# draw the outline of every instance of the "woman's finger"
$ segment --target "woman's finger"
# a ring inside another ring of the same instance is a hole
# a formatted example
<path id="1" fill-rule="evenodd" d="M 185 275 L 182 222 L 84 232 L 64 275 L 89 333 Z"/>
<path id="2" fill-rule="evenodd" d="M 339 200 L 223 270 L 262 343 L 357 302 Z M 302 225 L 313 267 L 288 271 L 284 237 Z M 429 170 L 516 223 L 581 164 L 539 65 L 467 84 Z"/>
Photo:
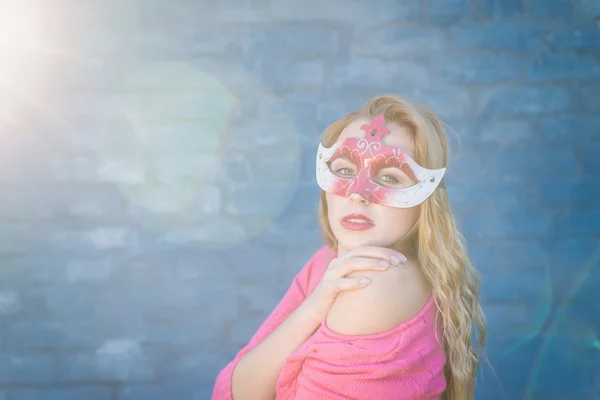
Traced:
<path id="1" fill-rule="evenodd" d="M 331 273 L 336 277 L 344 277 L 349 274 L 355 271 L 362 270 L 385 270 L 390 266 L 390 262 L 386 260 L 378 258 L 358 257 L 354 257 L 349 259 L 348 259 L 332 268 Z"/>
<path id="2" fill-rule="evenodd" d="M 363 288 L 369 284 L 370 284 L 371 280 L 366 277 L 354 277 L 352 278 L 340 278 L 334 281 L 334 286 L 337 292 L 358 289 Z"/>
<path id="3" fill-rule="evenodd" d="M 406 261 L 406 257 L 402 254 L 392 249 L 387 248 L 378 246 L 364 245 L 365 246 L 360 246 L 350 250 L 344 255 L 344 258 L 360 257 L 377 258 L 384 259 L 389 261 L 394 264 Z"/>

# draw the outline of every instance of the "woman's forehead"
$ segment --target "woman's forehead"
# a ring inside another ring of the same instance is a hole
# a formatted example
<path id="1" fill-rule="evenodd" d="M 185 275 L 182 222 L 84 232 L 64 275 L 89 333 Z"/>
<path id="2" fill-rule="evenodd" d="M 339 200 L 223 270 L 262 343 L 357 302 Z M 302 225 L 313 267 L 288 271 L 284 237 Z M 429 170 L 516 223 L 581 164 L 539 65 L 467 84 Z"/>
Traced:
<path id="1" fill-rule="evenodd" d="M 409 129 L 405 127 L 392 122 L 390 123 L 386 123 L 386 125 L 390 131 L 390 134 L 382 136 L 382 144 L 400 148 L 412 157 L 414 146 L 412 134 Z M 342 141 L 348 138 L 361 138 L 365 136 L 365 131 L 361 129 L 362 125 L 371 123 L 368 119 L 360 118 L 351 122 L 341 133 L 338 140 Z"/>

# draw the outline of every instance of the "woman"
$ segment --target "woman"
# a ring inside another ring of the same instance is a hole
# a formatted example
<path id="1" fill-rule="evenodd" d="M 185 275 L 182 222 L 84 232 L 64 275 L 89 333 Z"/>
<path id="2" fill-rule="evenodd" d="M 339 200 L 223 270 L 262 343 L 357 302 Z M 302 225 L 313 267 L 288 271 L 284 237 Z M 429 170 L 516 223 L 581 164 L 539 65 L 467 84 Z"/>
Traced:
<path id="1" fill-rule="evenodd" d="M 462 235 L 458 232 L 442 180 L 447 163 L 448 147 L 444 125 L 434 112 L 395 97 L 383 96 L 370 100 L 359 110 L 332 124 L 323 134 L 316 161 L 317 181 L 322 190 L 319 217 L 326 242 L 295 277 L 285 296 L 249 342 L 220 373 L 215 384 L 212 400 L 297 399 L 445 399 L 460 400 L 473 398 L 479 357 L 471 342 L 471 331 L 478 333 L 480 349 L 485 343 L 485 319 L 478 300 L 478 276 L 469 261 Z"/>

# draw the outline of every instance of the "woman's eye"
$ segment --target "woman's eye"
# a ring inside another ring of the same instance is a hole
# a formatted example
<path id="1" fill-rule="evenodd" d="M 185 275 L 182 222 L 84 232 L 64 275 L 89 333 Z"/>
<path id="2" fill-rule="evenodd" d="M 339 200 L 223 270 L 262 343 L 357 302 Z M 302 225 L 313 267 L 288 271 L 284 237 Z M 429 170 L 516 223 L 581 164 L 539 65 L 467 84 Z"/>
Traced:
<path id="1" fill-rule="evenodd" d="M 399 183 L 399 180 L 394 177 L 395 176 L 389 175 L 385 175 L 380 178 L 383 181 L 387 183 L 393 183 L 391 184 Z"/>
<path id="2" fill-rule="evenodd" d="M 341 175 L 347 175 L 345 176 L 351 175 L 353 174 L 353 170 L 349 168 L 341 168 L 336 171 L 336 172 Z"/>

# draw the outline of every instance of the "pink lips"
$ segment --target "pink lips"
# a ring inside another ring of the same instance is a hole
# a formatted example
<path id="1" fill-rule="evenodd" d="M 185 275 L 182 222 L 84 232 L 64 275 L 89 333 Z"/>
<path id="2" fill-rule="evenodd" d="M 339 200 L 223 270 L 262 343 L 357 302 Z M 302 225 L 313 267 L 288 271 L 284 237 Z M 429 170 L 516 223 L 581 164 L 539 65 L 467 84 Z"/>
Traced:
<path id="1" fill-rule="evenodd" d="M 375 226 L 374 222 L 363 214 L 351 214 L 342 218 L 341 223 L 342 226 L 347 229 L 352 230 L 358 231 L 367 230 Z"/>

